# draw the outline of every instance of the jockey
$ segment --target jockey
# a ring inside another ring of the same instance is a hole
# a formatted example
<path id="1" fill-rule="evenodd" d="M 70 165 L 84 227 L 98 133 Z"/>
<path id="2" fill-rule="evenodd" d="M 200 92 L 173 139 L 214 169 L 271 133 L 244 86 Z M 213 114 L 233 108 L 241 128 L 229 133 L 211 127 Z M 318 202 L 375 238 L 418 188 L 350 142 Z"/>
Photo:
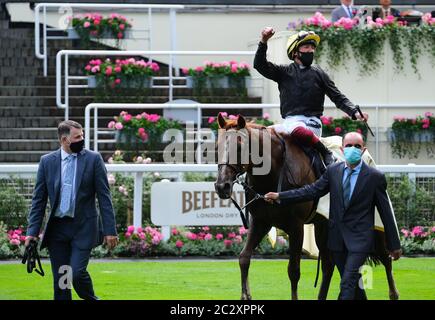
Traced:
<path id="1" fill-rule="evenodd" d="M 326 167 L 334 161 L 333 155 L 320 140 L 322 129 L 322 123 L 320 118 L 323 114 L 325 94 L 334 102 L 336 106 L 354 119 L 360 119 L 367 121 L 368 115 L 364 113 L 364 118 L 360 116 L 355 107 L 337 88 L 328 75 L 317 65 L 312 65 L 314 53 L 320 41 L 320 37 L 312 31 L 301 31 L 288 39 L 287 52 L 289 59 L 295 62 L 288 65 L 277 65 L 266 60 L 267 42 L 275 33 L 272 28 L 267 27 L 262 30 L 260 42 L 254 60 L 254 68 L 265 77 L 278 83 L 278 88 L 280 92 L 280 107 L 281 115 L 284 121 L 274 127 L 277 132 L 287 132 L 301 144 L 316 149 L 322 156 Z"/>

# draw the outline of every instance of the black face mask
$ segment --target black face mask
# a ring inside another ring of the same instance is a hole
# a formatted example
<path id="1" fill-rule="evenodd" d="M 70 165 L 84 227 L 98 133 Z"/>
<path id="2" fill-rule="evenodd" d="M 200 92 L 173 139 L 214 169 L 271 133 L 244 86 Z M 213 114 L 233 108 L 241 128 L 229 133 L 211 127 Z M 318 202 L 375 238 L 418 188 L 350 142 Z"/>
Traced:
<path id="1" fill-rule="evenodd" d="M 79 153 L 83 150 L 84 144 L 84 140 L 81 140 L 70 144 L 70 148 L 73 153 Z"/>
<path id="2" fill-rule="evenodd" d="M 311 65 L 313 61 L 314 57 L 314 53 L 312 52 L 299 52 L 299 59 L 302 63 L 303 65 L 307 67 Z"/>

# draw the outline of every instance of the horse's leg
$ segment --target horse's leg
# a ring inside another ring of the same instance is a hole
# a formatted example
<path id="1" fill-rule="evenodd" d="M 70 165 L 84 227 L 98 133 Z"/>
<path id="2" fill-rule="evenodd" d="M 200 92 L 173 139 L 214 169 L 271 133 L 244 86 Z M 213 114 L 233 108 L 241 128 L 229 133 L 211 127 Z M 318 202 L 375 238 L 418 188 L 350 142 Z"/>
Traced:
<path id="1" fill-rule="evenodd" d="M 298 295 L 297 290 L 300 277 L 300 263 L 302 251 L 304 233 L 303 224 L 298 221 L 294 220 L 292 223 L 291 228 L 289 232 L 287 232 L 289 236 L 289 250 L 290 254 L 288 268 L 288 274 L 291 284 L 291 288 L 292 300 L 298 300 Z"/>
<path id="2" fill-rule="evenodd" d="M 267 233 L 270 230 L 271 226 L 263 224 L 263 221 L 257 221 L 251 218 L 251 225 L 248 232 L 247 241 L 244 247 L 239 256 L 239 263 L 241 274 L 241 288 L 242 286 L 241 300 L 251 300 L 251 296 L 250 291 L 248 280 L 248 275 L 250 264 L 251 257 L 255 248 L 257 247 L 260 242 Z"/>
<path id="3" fill-rule="evenodd" d="M 319 252 L 321 261 L 322 275 L 322 280 L 321 285 L 318 296 L 318 300 L 326 300 L 329 289 L 330 284 L 334 269 L 334 264 L 330 253 L 327 247 L 328 226 L 328 222 L 325 218 L 321 217 L 318 222 L 315 222 L 315 239 Z"/>
<path id="4" fill-rule="evenodd" d="M 385 240 L 385 234 L 380 231 L 375 231 L 376 243 L 376 254 L 378 258 L 384 266 L 386 274 L 389 287 L 389 296 L 390 300 L 399 300 L 399 293 L 396 287 L 395 282 L 392 271 L 392 260 L 388 253 L 386 249 Z"/>

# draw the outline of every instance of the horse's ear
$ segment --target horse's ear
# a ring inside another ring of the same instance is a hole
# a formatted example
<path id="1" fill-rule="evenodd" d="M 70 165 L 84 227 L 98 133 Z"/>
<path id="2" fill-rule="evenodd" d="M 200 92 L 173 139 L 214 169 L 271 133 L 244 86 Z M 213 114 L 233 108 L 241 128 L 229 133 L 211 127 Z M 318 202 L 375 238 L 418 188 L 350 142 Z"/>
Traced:
<path id="1" fill-rule="evenodd" d="M 221 129 L 225 128 L 226 122 L 226 121 L 222 115 L 222 114 L 220 111 L 217 117 L 218 124 Z"/>
<path id="2" fill-rule="evenodd" d="M 237 127 L 240 129 L 245 128 L 246 124 L 246 122 L 245 118 L 241 115 L 239 114 L 237 118 Z"/>

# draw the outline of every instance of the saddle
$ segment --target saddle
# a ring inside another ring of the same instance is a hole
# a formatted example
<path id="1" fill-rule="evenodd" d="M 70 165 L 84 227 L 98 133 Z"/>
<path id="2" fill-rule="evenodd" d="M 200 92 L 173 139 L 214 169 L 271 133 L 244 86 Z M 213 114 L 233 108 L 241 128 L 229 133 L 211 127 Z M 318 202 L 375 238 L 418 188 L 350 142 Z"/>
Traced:
<path id="1" fill-rule="evenodd" d="M 325 165 L 319 152 L 313 148 L 305 146 L 293 140 L 293 141 L 305 154 L 308 158 L 315 175 L 316 180 L 320 178 L 322 174 L 326 171 Z M 283 147 L 283 162 L 284 164 L 281 170 L 279 180 L 277 193 L 282 191 L 282 184 L 284 177 L 287 177 L 287 173 L 290 172 L 286 158 L 286 146 L 284 138 L 280 134 L 276 133 Z M 310 224 L 314 218 L 317 212 L 317 207 L 319 202 L 319 198 L 314 200 L 312 209 L 308 219 L 303 223 Z"/>

